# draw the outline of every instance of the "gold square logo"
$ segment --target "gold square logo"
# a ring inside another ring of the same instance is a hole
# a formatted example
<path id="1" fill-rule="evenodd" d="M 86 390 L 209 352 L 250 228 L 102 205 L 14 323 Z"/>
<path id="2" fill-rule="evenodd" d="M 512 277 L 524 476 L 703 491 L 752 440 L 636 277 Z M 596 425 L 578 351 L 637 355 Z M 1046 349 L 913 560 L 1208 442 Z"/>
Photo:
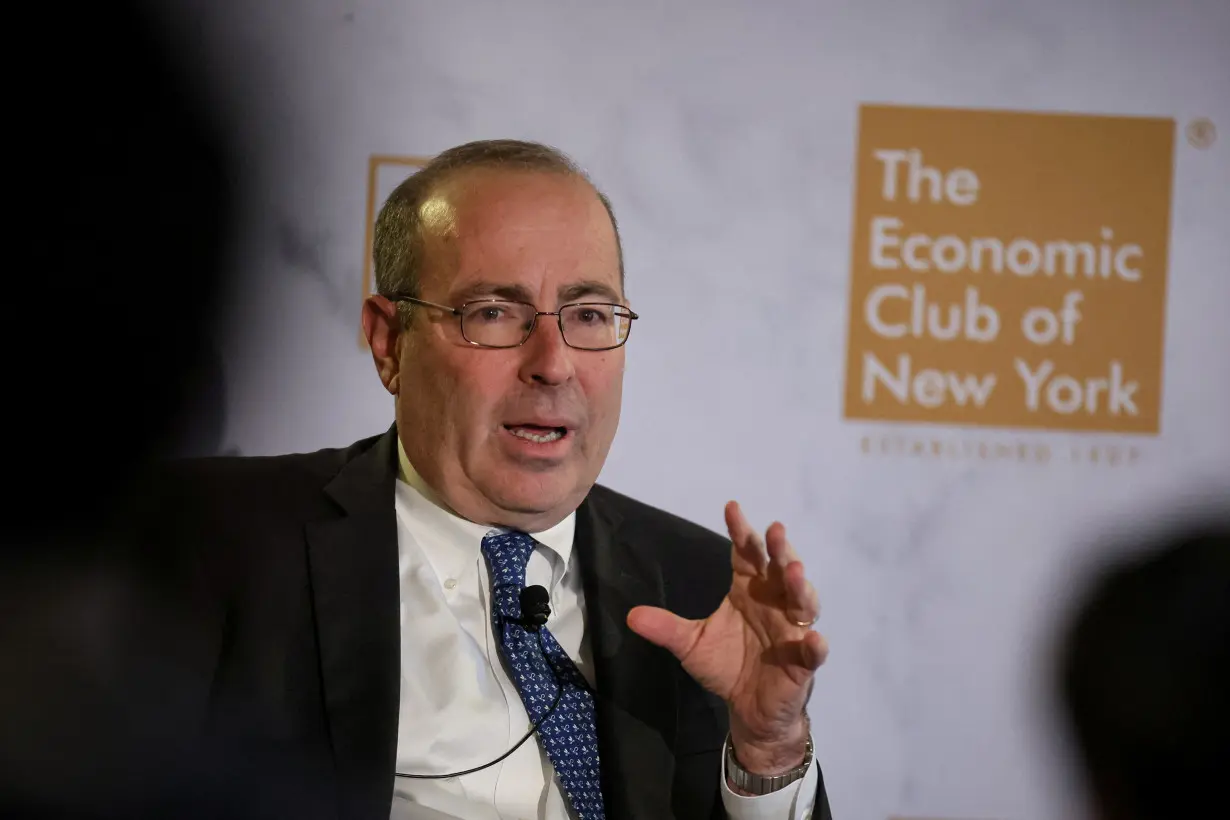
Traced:
<path id="1" fill-rule="evenodd" d="M 864 105 L 860 107 L 844 406 L 846 419 L 973 426 L 1151 434 L 1159 433 L 1173 152 L 1175 125 L 1171 119 Z"/>
<path id="2" fill-rule="evenodd" d="M 365 229 L 363 251 L 361 302 L 371 295 L 373 290 L 373 247 L 375 222 L 381 206 L 397 186 L 415 172 L 429 163 L 430 157 L 405 155 L 371 155 L 368 164 Z M 366 349 L 367 343 L 360 328 L 359 336 L 360 346 Z"/>

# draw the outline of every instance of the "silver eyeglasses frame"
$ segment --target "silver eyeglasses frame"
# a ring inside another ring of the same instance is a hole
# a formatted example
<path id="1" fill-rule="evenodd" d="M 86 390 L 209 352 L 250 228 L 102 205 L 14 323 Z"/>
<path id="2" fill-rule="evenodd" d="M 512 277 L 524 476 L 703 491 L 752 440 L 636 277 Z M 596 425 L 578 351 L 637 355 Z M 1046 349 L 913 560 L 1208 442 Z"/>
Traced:
<path id="1" fill-rule="evenodd" d="M 616 349 L 626 344 L 631 332 L 631 322 L 640 316 L 624 305 L 608 302 L 575 302 L 562 305 L 555 311 L 540 311 L 530 303 L 507 299 L 486 299 L 470 300 L 455 308 L 450 306 L 404 295 L 385 296 L 391 302 L 406 302 L 438 309 L 454 315 L 458 318 L 462 338 L 470 345 L 487 349 L 509 349 L 522 346 L 529 340 L 537 326 L 538 316 L 555 316 L 560 330 L 561 336 L 568 347 L 579 350 L 599 352 Z M 485 304 L 506 304 L 523 306 L 533 311 L 533 315 L 521 341 L 510 345 L 492 345 L 475 342 L 466 335 L 464 319 L 466 309 L 472 306 Z M 612 308 L 620 318 L 626 318 L 628 322 L 627 332 L 617 344 L 597 348 L 574 345 L 568 341 L 563 322 L 563 313 L 570 308 L 586 306 Z"/>

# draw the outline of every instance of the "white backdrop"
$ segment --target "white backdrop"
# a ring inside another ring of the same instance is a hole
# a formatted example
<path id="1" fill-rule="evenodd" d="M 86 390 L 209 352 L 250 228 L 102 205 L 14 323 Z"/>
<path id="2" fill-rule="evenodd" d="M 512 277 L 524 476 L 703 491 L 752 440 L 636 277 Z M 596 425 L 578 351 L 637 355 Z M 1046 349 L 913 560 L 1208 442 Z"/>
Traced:
<path id="1" fill-rule="evenodd" d="M 1043 686 L 1051 630 L 1090 555 L 1087 540 L 1111 527 L 1129 527 L 1230 484 L 1230 231 L 1230 4 L 1223 0 L 931 2 L 426 2 L 391 0 L 250 0 L 229 3 L 181 2 L 197 16 L 184 30 L 188 52 L 216 67 L 243 123 L 251 192 L 225 349 L 228 419 L 223 447 L 255 455 L 340 445 L 386 429 L 393 409 L 357 339 L 370 157 L 427 154 L 476 138 L 513 137 L 548 141 L 576 157 L 612 197 L 623 229 L 631 303 L 642 316 L 630 338 L 623 422 L 602 481 L 720 531 L 724 501 L 737 497 L 760 526 L 784 520 L 823 599 L 822 627 L 833 647 L 811 707 L 835 816 L 843 820 L 907 817 L 1020 820 L 1077 816 Z M 1173 180 L 1167 275 L 1160 434 L 1154 435 L 852 421 L 843 416 L 851 278 L 859 107 L 865 103 L 1162 117 L 1174 119 Z M 978 448 L 1022 444 L 1081 454 L 1047 461 L 978 457 Z M 912 456 L 909 442 L 937 438 L 967 454 L 944 458 Z M 1187 139 L 1189 124 L 1203 118 L 1221 130 L 1205 148 Z M 1114 446 L 1122 463 L 1088 462 Z M 899 435 L 905 451 L 879 452 Z"/>

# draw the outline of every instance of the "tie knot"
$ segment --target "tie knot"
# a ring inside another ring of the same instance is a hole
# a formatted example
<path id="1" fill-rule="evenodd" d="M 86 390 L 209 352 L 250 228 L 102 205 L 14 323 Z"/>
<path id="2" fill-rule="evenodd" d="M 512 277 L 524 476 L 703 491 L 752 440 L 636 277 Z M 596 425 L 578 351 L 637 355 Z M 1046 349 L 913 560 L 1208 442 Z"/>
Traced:
<path id="1" fill-rule="evenodd" d="M 525 587 L 527 562 L 537 543 L 529 534 L 517 531 L 491 533 L 482 539 L 482 550 L 487 557 L 492 577 L 493 586 L 512 585 L 519 589 Z"/>

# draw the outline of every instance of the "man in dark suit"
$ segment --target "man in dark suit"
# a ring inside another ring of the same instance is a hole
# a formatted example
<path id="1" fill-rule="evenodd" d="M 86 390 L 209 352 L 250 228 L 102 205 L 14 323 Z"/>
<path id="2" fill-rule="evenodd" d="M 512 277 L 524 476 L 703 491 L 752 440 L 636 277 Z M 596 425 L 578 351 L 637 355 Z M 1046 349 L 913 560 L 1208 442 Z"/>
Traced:
<path id="1" fill-rule="evenodd" d="M 610 204 L 565 156 L 538 144 L 497 140 L 447 150 L 396 190 L 379 215 L 374 249 L 378 292 L 363 305 L 363 326 L 379 376 L 395 401 L 395 424 L 386 432 L 343 449 L 268 458 L 222 458 L 182 463 L 159 481 L 139 538 L 181 597 L 183 618 L 166 664 L 177 676 L 171 707 L 180 717 L 174 783 L 206 795 L 212 782 L 253 812 L 353 818 L 830 818 L 805 706 L 827 646 L 813 629 L 820 604 L 780 523 L 758 536 L 733 502 L 726 509 L 730 540 L 595 484 L 617 429 L 626 343 L 635 315 L 624 299 L 622 254 Z M 525 589 L 540 586 L 551 607 L 545 623 L 533 621 Z"/>

